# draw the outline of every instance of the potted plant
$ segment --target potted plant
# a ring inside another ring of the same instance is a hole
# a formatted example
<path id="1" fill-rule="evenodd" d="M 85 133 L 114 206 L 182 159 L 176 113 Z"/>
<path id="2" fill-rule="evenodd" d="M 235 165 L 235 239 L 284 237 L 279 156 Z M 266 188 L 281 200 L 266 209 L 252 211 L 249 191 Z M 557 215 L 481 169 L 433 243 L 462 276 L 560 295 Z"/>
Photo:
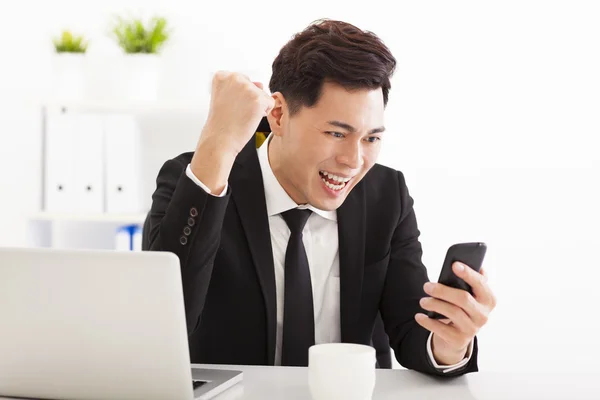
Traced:
<path id="1" fill-rule="evenodd" d="M 158 96 L 160 69 L 160 51 L 168 40 L 171 32 L 167 29 L 167 22 L 165 18 L 155 17 L 145 24 L 143 20 L 136 18 L 125 19 L 121 17 L 117 17 L 113 27 L 112 32 L 118 44 L 124 53 L 124 64 L 123 68 L 124 76 L 123 88 L 127 99 L 131 101 L 155 101 Z"/>
<path id="2" fill-rule="evenodd" d="M 83 36 L 74 34 L 68 30 L 64 30 L 60 36 L 53 38 L 53 42 L 55 51 L 54 62 L 54 77 L 53 81 L 54 93 L 54 97 L 59 101 L 76 101 L 81 100 L 85 97 L 86 87 L 86 74 L 85 55 L 87 50 L 88 44 Z"/>

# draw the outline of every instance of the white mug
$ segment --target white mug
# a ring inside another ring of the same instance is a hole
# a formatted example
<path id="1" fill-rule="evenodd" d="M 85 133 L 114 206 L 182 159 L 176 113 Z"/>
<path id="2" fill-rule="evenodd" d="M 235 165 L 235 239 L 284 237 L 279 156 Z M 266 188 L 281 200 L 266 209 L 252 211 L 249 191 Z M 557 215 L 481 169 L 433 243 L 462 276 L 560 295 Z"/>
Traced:
<path id="1" fill-rule="evenodd" d="M 313 400 L 329 400 L 333 399 L 356 400 L 371 400 L 375 384 L 375 368 L 376 360 L 375 349 L 370 346 L 346 343 L 331 343 L 315 345 L 309 348 L 309 361 L 308 372 L 309 390 Z"/>

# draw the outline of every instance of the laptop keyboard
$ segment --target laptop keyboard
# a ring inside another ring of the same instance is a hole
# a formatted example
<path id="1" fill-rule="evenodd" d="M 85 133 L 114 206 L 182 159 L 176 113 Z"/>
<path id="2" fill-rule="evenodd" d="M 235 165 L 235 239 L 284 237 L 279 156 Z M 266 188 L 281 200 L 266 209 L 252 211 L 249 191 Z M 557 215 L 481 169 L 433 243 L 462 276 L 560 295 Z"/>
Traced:
<path id="1" fill-rule="evenodd" d="M 202 386 L 208 382 L 204 381 L 194 380 L 193 383 L 193 388 L 194 390 Z"/>

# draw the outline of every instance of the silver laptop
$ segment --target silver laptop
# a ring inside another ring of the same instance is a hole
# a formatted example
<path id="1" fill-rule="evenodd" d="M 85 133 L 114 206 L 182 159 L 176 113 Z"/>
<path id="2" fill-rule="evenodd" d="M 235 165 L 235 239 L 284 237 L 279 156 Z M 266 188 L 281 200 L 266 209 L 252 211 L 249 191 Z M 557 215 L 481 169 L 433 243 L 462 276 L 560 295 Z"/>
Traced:
<path id="1" fill-rule="evenodd" d="M 111 400 L 142 399 L 178 400 L 209 399 L 242 380 L 242 372 L 222 370 L 191 370 L 179 260 L 174 254 L 163 252 L 117 252 L 100 250 L 0 249 L 0 396 L 48 399 L 101 399 Z"/>

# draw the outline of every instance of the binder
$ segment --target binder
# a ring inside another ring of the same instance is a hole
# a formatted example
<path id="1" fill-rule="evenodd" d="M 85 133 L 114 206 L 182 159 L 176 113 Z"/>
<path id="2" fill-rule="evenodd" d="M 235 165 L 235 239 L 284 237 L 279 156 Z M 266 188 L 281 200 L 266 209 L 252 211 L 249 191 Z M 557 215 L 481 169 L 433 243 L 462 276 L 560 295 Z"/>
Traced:
<path id="1" fill-rule="evenodd" d="M 75 190 L 75 206 L 74 211 L 82 213 L 104 213 L 104 132 L 102 120 L 100 116 L 92 114 L 79 114 L 73 116 L 77 128 L 75 140 L 74 166 Z"/>
<path id="2" fill-rule="evenodd" d="M 138 213 L 143 211 L 140 190 L 141 192 L 140 155 L 141 137 L 139 128 L 133 115 L 122 114 L 106 116 L 104 125 L 105 139 L 106 201 L 106 212 L 119 214 L 128 213 Z"/>
<path id="3" fill-rule="evenodd" d="M 115 236 L 115 250 L 120 251 L 131 251 L 131 241 L 130 226 L 121 226 L 117 228 Z"/>
<path id="4" fill-rule="evenodd" d="M 76 204 L 75 173 L 74 157 L 76 145 L 75 141 L 77 130 L 77 120 L 70 115 L 57 112 L 47 113 L 45 143 L 46 148 L 44 164 L 45 176 L 44 185 L 44 207 L 47 212 L 72 212 Z"/>
<path id="5" fill-rule="evenodd" d="M 131 251 L 138 252 L 142 251 L 142 227 L 137 224 L 132 224 L 130 225 L 119 226 L 116 231 L 115 238 L 115 250 L 120 251 Z"/>
<path id="6" fill-rule="evenodd" d="M 135 225 L 133 229 L 131 245 L 131 250 L 137 252 L 138 252 L 142 251 L 142 247 L 143 231 L 142 227 L 138 225 Z"/>

